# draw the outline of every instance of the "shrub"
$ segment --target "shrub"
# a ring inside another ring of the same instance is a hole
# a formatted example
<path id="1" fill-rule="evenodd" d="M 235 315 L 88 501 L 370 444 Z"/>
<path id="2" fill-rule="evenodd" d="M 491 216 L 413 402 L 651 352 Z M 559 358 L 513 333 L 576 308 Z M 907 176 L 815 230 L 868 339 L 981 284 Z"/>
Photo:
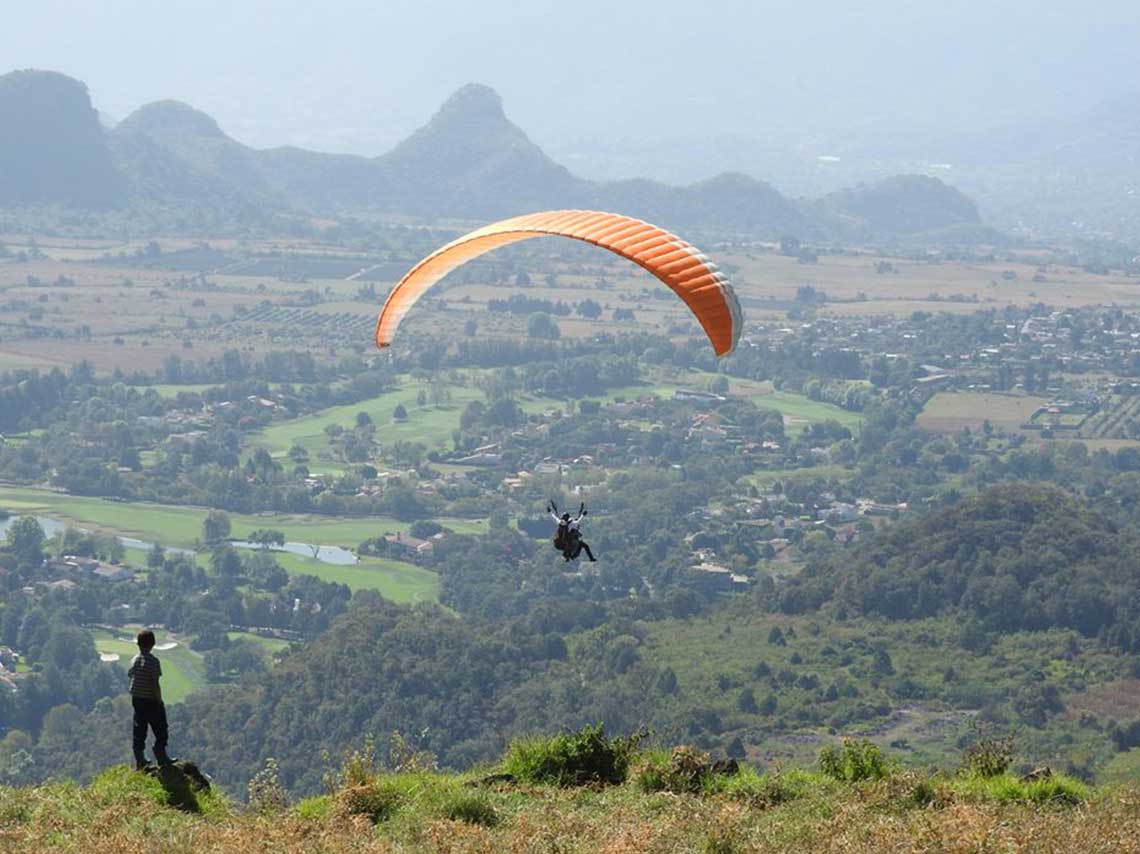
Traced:
<path id="1" fill-rule="evenodd" d="M 370 785 L 354 786 L 343 790 L 337 795 L 338 810 L 342 815 L 366 815 L 373 824 L 388 820 L 398 808 L 402 799 L 402 793 L 393 785 L 377 783 Z"/>
<path id="2" fill-rule="evenodd" d="M 520 780 L 529 782 L 571 786 L 596 782 L 618 784 L 626 780 L 630 761 L 645 733 L 638 733 L 628 737 L 606 737 L 602 724 L 586 727 L 575 733 L 562 733 L 550 738 L 537 738 L 513 742 L 504 760 L 502 770 Z"/>
<path id="3" fill-rule="evenodd" d="M 673 749 L 666 775 L 666 787 L 669 791 L 694 793 L 700 791 L 706 778 L 710 773 L 711 768 L 708 754 L 692 747 L 680 746 Z"/>
<path id="4" fill-rule="evenodd" d="M 333 800 L 328 794 L 304 799 L 296 804 L 294 811 L 298 818 L 308 821 L 323 821 L 331 815 L 333 810 Z"/>
<path id="5" fill-rule="evenodd" d="M 168 796 L 160 781 L 155 777 L 137 772 L 124 765 L 118 765 L 107 769 L 91 782 L 89 791 L 99 805 L 109 805 L 113 803 L 125 803 L 135 805 L 142 803 L 150 803 L 161 806 L 168 805 Z"/>
<path id="6" fill-rule="evenodd" d="M 707 780 L 706 789 L 725 794 L 734 799 L 754 806 L 766 808 L 805 797 L 820 790 L 820 781 L 814 775 L 800 770 L 783 771 L 778 768 L 771 774 L 761 774 L 751 767 L 744 766 L 733 776 L 714 775 Z"/>
<path id="7" fill-rule="evenodd" d="M 934 787 L 929 781 L 921 780 L 915 785 L 910 794 L 910 799 L 914 805 L 921 807 L 926 807 L 935 801 L 937 797 L 937 793 Z"/>
<path id="8" fill-rule="evenodd" d="M 266 766 L 251 779 L 248 785 L 248 806 L 251 812 L 266 814 L 278 812 L 285 809 L 287 805 L 287 798 L 284 788 L 279 779 L 278 766 L 275 759 L 271 758 L 266 761 Z"/>
<path id="9" fill-rule="evenodd" d="M 698 793 L 704 791 L 727 791 L 732 785 L 727 781 L 757 778 L 756 772 L 749 768 L 743 773 L 735 761 L 723 762 L 711 762 L 708 754 L 694 747 L 678 746 L 669 754 L 659 751 L 641 755 L 640 766 L 636 774 L 637 786 L 646 791 L 667 791 L 675 793 Z"/>
<path id="10" fill-rule="evenodd" d="M 500 818 L 493 805 L 485 794 L 460 793 L 447 800 L 441 810 L 443 817 L 471 824 L 487 827 L 495 827 L 499 822 Z"/>
<path id="11" fill-rule="evenodd" d="M 1010 773 L 987 777 L 976 776 L 959 778 L 952 783 L 954 790 L 965 796 L 983 800 L 993 800 L 1001 802 L 1030 803 L 1041 805 L 1074 805 L 1082 803 L 1090 797 L 1092 791 L 1084 783 L 1062 775 L 1055 775 L 1030 781 L 1022 780 Z"/>
<path id="12" fill-rule="evenodd" d="M 996 777 L 1005 774 L 1012 763 L 1015 750 L 1015 742 L 1012 734 L 1003 737 L 991 738 L 982 738 L 966 749 L 964 756 L 966 772 L 971 775 L 984 778 Z"/>
<path id="13" fill-rule="evenodd" d="M 841 748 L 830 745 L 821 750 L 818 761 L 821 770 L 825 775 L 842 782 L 854 782 L 884 779 L 889 773 L 886 760 L 878 746 L 866 739 L 855 740 L 845 739 Z"/>

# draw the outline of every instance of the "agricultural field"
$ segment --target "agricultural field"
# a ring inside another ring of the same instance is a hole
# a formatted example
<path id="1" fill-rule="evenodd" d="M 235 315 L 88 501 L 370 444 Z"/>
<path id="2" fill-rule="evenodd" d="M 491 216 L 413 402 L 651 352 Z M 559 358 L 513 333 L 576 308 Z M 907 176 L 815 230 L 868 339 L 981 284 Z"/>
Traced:
<path id="1" fill-rule="evenodd" d="M 1038 301 L 1064 308 L 1085 305 L 1118 305 L 1125 308 L 1140 305 L 1136 280 L 1123 275 L 1099 275 L 1058 264 L 1039 265 L 1033 260 L 980 262 L 918 261 L 865 253 L 821 255 L 817 264 L 800 264 L 795 258 L 782 256 L 769 248 L 767 252 L 755 251 L 744 254 L 731 251 L 715 260 L 736 269 L 732 278 L 748 312 L 764 310 L 764 300 L 790 301 L 799 286 L 808 285 L 825 292 L 831 301 L 822 310 L 829 314 L 909 314 L 917 310 L 971 312 L 985 306 L 1027 305 Z M 888 265 L 889 272 L 877 272 L 880 261 Z"/>
<path id="2" fill-rule="evenodd" d="M 1081 427 L 1080 435 L 1094 439 L 1109 440 L 1130 439 L 1134 440 L 1140 438 L 1140 396 L 1128 396 L 1112 395 L 1104 404 L 1099 412 L 1089 418 Z"/>
<path id="3" fill-rule="evenodd" d="M 1049 402 L 1048 398 L 1025 395 L 973 392 L 938 392 L 927 403 L 916 421 L 919 427 L 936 432 L 956 433 L 967 427 L 972 430 L 980 430 L 987 419 L 995 430 L 1015 433 L 1021 431 L 1021 425 L 1029 422 L 1034 412 Z M 1025 434 L 1037 434 L 1037 431 L 1025 430 Z"/>
<path id="4" fill-rule="evenodd" d="M 149 258 L 140 244 L 43 238 L 28 262 L 0 261 L 0 369 L 68 366 L 86 357 L 100 372 L 156 370 L 171 353 L 189 360 L 215 357 L 231 346 L 254 352 L 291 346 L 332 358 L 346 351 L 370 352 L 376 314 L 384 294 L 414 260 L 416 252 L 366 254 L 312 241 L 271 241 L 238 245 L 232 241 L 161 240 L 161 255 Z M 917 310 L 957 311 L 1045 302 L 1062 307 L 1089 304 L 1140 305 L 1140 290 L 1128 276 L 1101 276 L 1055 264 L 1040 267 L 1033 261 L 958 262 L 909 260 L 858 252 L 821 256 L 816 264 L 801 264 L 766 244 L 747 249 L 722 249 L 714 256 L 734 282 L 749 316 L 755 320 L 783 317 L 800 286 L 809 285 L 828 294 L 824 314 L 909 314 Z M 598 249 L 566 253 L 560 241 L 526 252 L 504 251 L 456 272 L 408 315 L 409 328 L 428 323 L 433 333 L 461 337 L 465 322 L 475 319 L 482 334 L 525 336 L 526 316 L 487 312 L 487 302 L 517 293 L 572 305 L 588 297 L 603 306 L 597 320 L 572 314 L 557 319 L 563 336 L 576 337 L 617 330 L 689 335 L 699 331 L 681 303 L 647 274 Z M 25 236 L 4 238 L 13 251 L 32 248 Z M 632 309 L 635 320 L 613 321 L 616 308 Z"/>

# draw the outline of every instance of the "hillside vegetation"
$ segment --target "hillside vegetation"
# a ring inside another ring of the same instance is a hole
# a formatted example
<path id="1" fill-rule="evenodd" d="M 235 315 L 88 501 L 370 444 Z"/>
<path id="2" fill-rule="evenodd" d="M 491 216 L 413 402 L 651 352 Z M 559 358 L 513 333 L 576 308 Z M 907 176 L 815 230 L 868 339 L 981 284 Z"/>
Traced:
<path id="1" fill-rule="evenodd" d="M 115 765 L 84 788 L 70 782 L 0 790 L 0 844 L 5 850 L 90 851 L 246 852 L 272 850 L 337 852 L 426 851 L 694 852 L 907 850 L 928 851 L 1136 851 L 1140 842 L 1140 792 L 1134 787 L 1094 790 L 1074 780 L 1041 772 L 1028 779 L 1004 772 L 1001 745 L 968 755 L 961 772 L 934 776 L 899 771 L 871 744 L 853 741 L 820 753 L 817 770 L 759 773 L 748 767 L 712 763 L 695 748 L 641 751 L 638 738 L 609 738 L 600 727 L 514 744 L 498 766 L 458 776 L 432 771 L 432 759 L 397 738 L 385 763 L 377 763 L 371 744 L 345 757 L 340 767 L 325 773 L 326 793 L 290 804 L 279 786 L 272 761 L 249 785 L 249 802 L 242 806 L 215 789 L 198 789 L 177 769 L 152 777 Z"/>

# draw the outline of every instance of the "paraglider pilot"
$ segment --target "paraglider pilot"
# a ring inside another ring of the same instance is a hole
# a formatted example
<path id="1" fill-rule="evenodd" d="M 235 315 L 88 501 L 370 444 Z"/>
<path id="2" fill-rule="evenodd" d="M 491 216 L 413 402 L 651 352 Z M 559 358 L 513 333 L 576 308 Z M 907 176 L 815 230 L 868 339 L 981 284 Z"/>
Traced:
<path id="1" fill-rule="evenodd" d="M 554 501 L 549 501 L 547 511 L 557 524 L 556 532 L 553 541 L 554 547 L 562 551 L 565 562 L 578 559 L 582 551 L 585 551 L 589 561 L 597 562 L 588 544 L 581 538 L 580 523 L 583 518 L 588 513 L 583 502 L 576 518 L 572 518 L 569 513 L 559 514 Z"/>

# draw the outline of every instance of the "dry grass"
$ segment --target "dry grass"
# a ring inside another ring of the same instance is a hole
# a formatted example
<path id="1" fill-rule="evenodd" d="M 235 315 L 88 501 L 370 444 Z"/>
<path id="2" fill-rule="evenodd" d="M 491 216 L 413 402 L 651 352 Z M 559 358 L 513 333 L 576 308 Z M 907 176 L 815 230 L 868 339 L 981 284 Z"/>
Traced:
<path id="1" fill-rule="evenodd" d="M 395 813 L 378 821 L 340 808 L 336 799 L 312 799 L 278 814 L 252 815 L 221 801 L 199 815 L 189 815 L 159 804 L 147 783 L 135 784 L 120 771 L 112 786 L 83 790 L 69 784 L 0 791 L 0 851 L 124 852 L 155 851 L 195 854 L 268 852 L 614 852 L 848 852 L 855 851 L 1140 852 L 1140 791 L 1136 787 L 1102 791 L 1080 806 L 1035 806 L 994 800 L 946 781 L 932 781 L 930 798 L 915 797 L 921 778 L 910 772 L 873 783 L 848 785 L 813 778 L 791 798 L 773 806 L 770 799 L 745 797 L 741 791 L 694 795 L 642 792 L 634 785 L 572 789 L 532 786 L 472 787 L 449 775 L 396 776 L 380 783 L 405 792 Z M 486 800 L 499 818 L 492 826 L 445 817 L 457 798 Z"/>
<path id="2" fill-rule="evenodd" d="M 1020 395 L 973 392 L 940 392 L 929 400 L 917 420 L 918 427 L 936 432 L 957 433 L 967 426 L 972 430 L 980 430 L 987 419 L 995 430 L 1018 432 L 1021 424 L 1028 422 L 1034 411 L 1048 402 L 1048 398 Z"/>

